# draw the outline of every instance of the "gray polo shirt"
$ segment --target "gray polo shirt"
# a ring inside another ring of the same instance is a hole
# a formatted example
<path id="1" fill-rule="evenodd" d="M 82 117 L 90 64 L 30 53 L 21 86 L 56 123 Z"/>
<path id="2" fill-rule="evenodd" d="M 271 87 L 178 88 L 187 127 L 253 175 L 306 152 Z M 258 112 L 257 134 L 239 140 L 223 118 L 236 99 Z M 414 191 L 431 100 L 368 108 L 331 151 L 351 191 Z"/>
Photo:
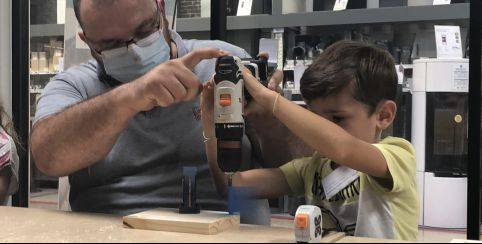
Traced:
<path id="1" fill-rule="evenodd" d="M 182 201 L 181 177 L 183 166 L 195 166 L 199 168 L 198 183 L 198 201 L 203 209 L 226 210 L 226 202 L 217 195 L 207 162 L 204 147 L 200 117 L 200 102 L 198 97 L 195 101 L 178 104 L 165 108 L 156 108 L 151 111 L 136 115 L 123 132 L 106 158 L 88 168 L 78 171 L 68 177 L 71 185 L 70 202 L 73 211 L 97 212 L 124 215 L 160 207 L 178 208 Z M 54 77 L 47 85 L 38 102 L 34 123 L 46 117 L 60 112 L 68 107 L 109 91 L 113 88 L 98 79 L 96 61 L 90 62 L 74 67 Z M 224 42 L 216 41 L 182 40 L 176 32 L 171 33 L 177 45 L 179 58 L 196 48 L 215 47 L 228 51 L 232 55 L 243 57 L 249 56 L 244 50 Z M 193 71 L 202 82 L 210 79 L 215 69 L 215 60 L 203 60 Z M 261 201 L 258 210 L 253 213 L 257 220 L 245 220 L 251 223 L 269 223 L 269 209 L 267 201 Z M 244 144 L 244 169 L 252 168 L 251 162 L 254 162 L 249 141 L 245 137 Z"/>

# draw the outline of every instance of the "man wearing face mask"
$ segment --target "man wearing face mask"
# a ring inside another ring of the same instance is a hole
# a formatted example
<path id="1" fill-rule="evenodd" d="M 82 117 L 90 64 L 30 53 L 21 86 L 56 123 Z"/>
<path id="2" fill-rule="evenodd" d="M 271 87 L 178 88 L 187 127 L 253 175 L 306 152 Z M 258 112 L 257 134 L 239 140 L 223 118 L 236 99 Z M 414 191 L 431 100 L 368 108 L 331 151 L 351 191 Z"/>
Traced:
<path id="1" fill-rule="evenodd" d="M 214 72 L 215 58 L 229 54 L 244 57 L 249 57 L 244 50 L 221 41 L 208 41 L 184 40 L 175 32 L 169 31 L 164 9 L 164 1 L 148 0 L 74 0 L 75 12 L 83 31 L 79 36 L 89 45 L 94 60 L 68 70 L 56 76 L 46 87 L 38 103 L 31 139 L 32 153 L 38 168 L 46 174 L 54 176 L 69 176 L 71 209 L 75 211 L 110 213 L 124 215 L 160 207 L 178 208 L 181 201 L 181 182 L 183 166 L 198 166 L 198 188 L 199 203 L 203 209 L 226 210 L 225 201 L 217 195 L 206 161 L 203 142 L 198 95 L 202 81 L 209 80 Z M 242 215 L 243 222 L 269 225 L 269 209 L 267 201 L 260 201 L 251 213 L 251 217 Z M 246 161 L 253 161 L 254 154 L 251 149 L 251 144 L 246 137 L 243 143 Z M 275 73 L 269 87 L 276 87 L 281 80 L 280 73 Z M 262 156 L 264 161 L 269 161 L 267 156 Z M 278 156 L 284 153 L 269 153 Z M 254 167 L 245 164 L 245 169 Z"/>

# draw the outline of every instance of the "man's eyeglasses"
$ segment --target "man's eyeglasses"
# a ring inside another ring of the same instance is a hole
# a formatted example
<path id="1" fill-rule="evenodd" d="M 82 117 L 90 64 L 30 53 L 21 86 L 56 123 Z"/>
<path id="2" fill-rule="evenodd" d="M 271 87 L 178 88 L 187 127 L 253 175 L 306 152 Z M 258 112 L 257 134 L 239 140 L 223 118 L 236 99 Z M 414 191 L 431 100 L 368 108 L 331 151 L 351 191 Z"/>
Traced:
<path id="1" fill-rule="evenodd" d="M 128 47 L 131 44 L 137 43 L 139 41 L 149 36 L 155 32 L 160 30 L 161 24 L 161 17 L 158 4 L 157 9 L 155 17 L 147 21 L 146 20 L 146 24 L 141 24 L 139 28 L 135 32 L 135 33 L 131 39 L 127 41 L 117 40 L 101 43 L 96 43 L 88 41 L 90 45 L 94 50 L 97 54 L 101 54 L 104 51 L 106 51 L 124 47 Z"/>

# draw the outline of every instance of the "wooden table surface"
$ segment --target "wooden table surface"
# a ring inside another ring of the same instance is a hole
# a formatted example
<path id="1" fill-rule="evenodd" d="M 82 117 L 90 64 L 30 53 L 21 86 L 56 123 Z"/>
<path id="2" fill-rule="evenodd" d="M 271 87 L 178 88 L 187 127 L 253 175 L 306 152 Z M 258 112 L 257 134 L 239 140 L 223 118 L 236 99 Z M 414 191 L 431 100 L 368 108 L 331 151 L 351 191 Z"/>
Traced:
<path id="1" fill-rule="evenodd" d="M 397 240 L 390 240 L 373 238 L 357 237 L 349 236 L 347 236 L 335 242 L 336 243 L 409 243 L 409 242 Z"/>
<path id="2" fill-rule="evenodd" d="M 264 242 L 295 243 L 293 228 L 244 225 L 216 235 L 204 235 L 169 232 L 138 230 L 128 228 L 123 225 L 122 217 L 110 215 L 78 213 L 28 208 L 0 207 L 0 242 L 39 242 L 43 243 L 48 242 L 119 242 L 123 243 L 138 242 L 154 242 L 158 243 L 169 242 L 199 242 L 203 243 L 224 242 Z M 322 242 L 353 242 L 357 243 L 378 242 L 390 242 L 385 240 L 351 237 L 343 237 L 339 232 L 334 235 L 323 238 Z"/>
<path id="3" fill-rule="evenodd" d="M 242 225 L 238 228 L 232 229 L 217 235 L 203 235 L 167 232 L 136 230 L 127 228 L 123 226 L 122 217 L 107 215 L 64 212 L 40 209 L 31 209 L 0 207 L 0 242 L 125 242 L 202 242 L 206 243 L 213 242 L 294 242 L 294 234 L 291 228 L 279 228 L 259 226 Z"/>

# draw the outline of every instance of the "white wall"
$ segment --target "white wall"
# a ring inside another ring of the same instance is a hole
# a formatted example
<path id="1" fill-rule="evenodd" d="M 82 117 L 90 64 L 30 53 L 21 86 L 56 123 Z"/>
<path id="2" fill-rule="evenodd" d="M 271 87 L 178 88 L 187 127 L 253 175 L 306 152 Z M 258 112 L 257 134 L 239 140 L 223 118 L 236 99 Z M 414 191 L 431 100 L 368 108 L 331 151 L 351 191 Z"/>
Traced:
<path id="1" fill-rule="evenodd" d="M 11 109 L 12 105 L 11 102 L 12 98 L 11 93 L 12 84 L 11 67 L 12 48 L 11 37 L 12 30 L 11 23 L 11 0 L 0 0 L 0 99 L 3 103 L 8 113 L 11 115 Z"/>

